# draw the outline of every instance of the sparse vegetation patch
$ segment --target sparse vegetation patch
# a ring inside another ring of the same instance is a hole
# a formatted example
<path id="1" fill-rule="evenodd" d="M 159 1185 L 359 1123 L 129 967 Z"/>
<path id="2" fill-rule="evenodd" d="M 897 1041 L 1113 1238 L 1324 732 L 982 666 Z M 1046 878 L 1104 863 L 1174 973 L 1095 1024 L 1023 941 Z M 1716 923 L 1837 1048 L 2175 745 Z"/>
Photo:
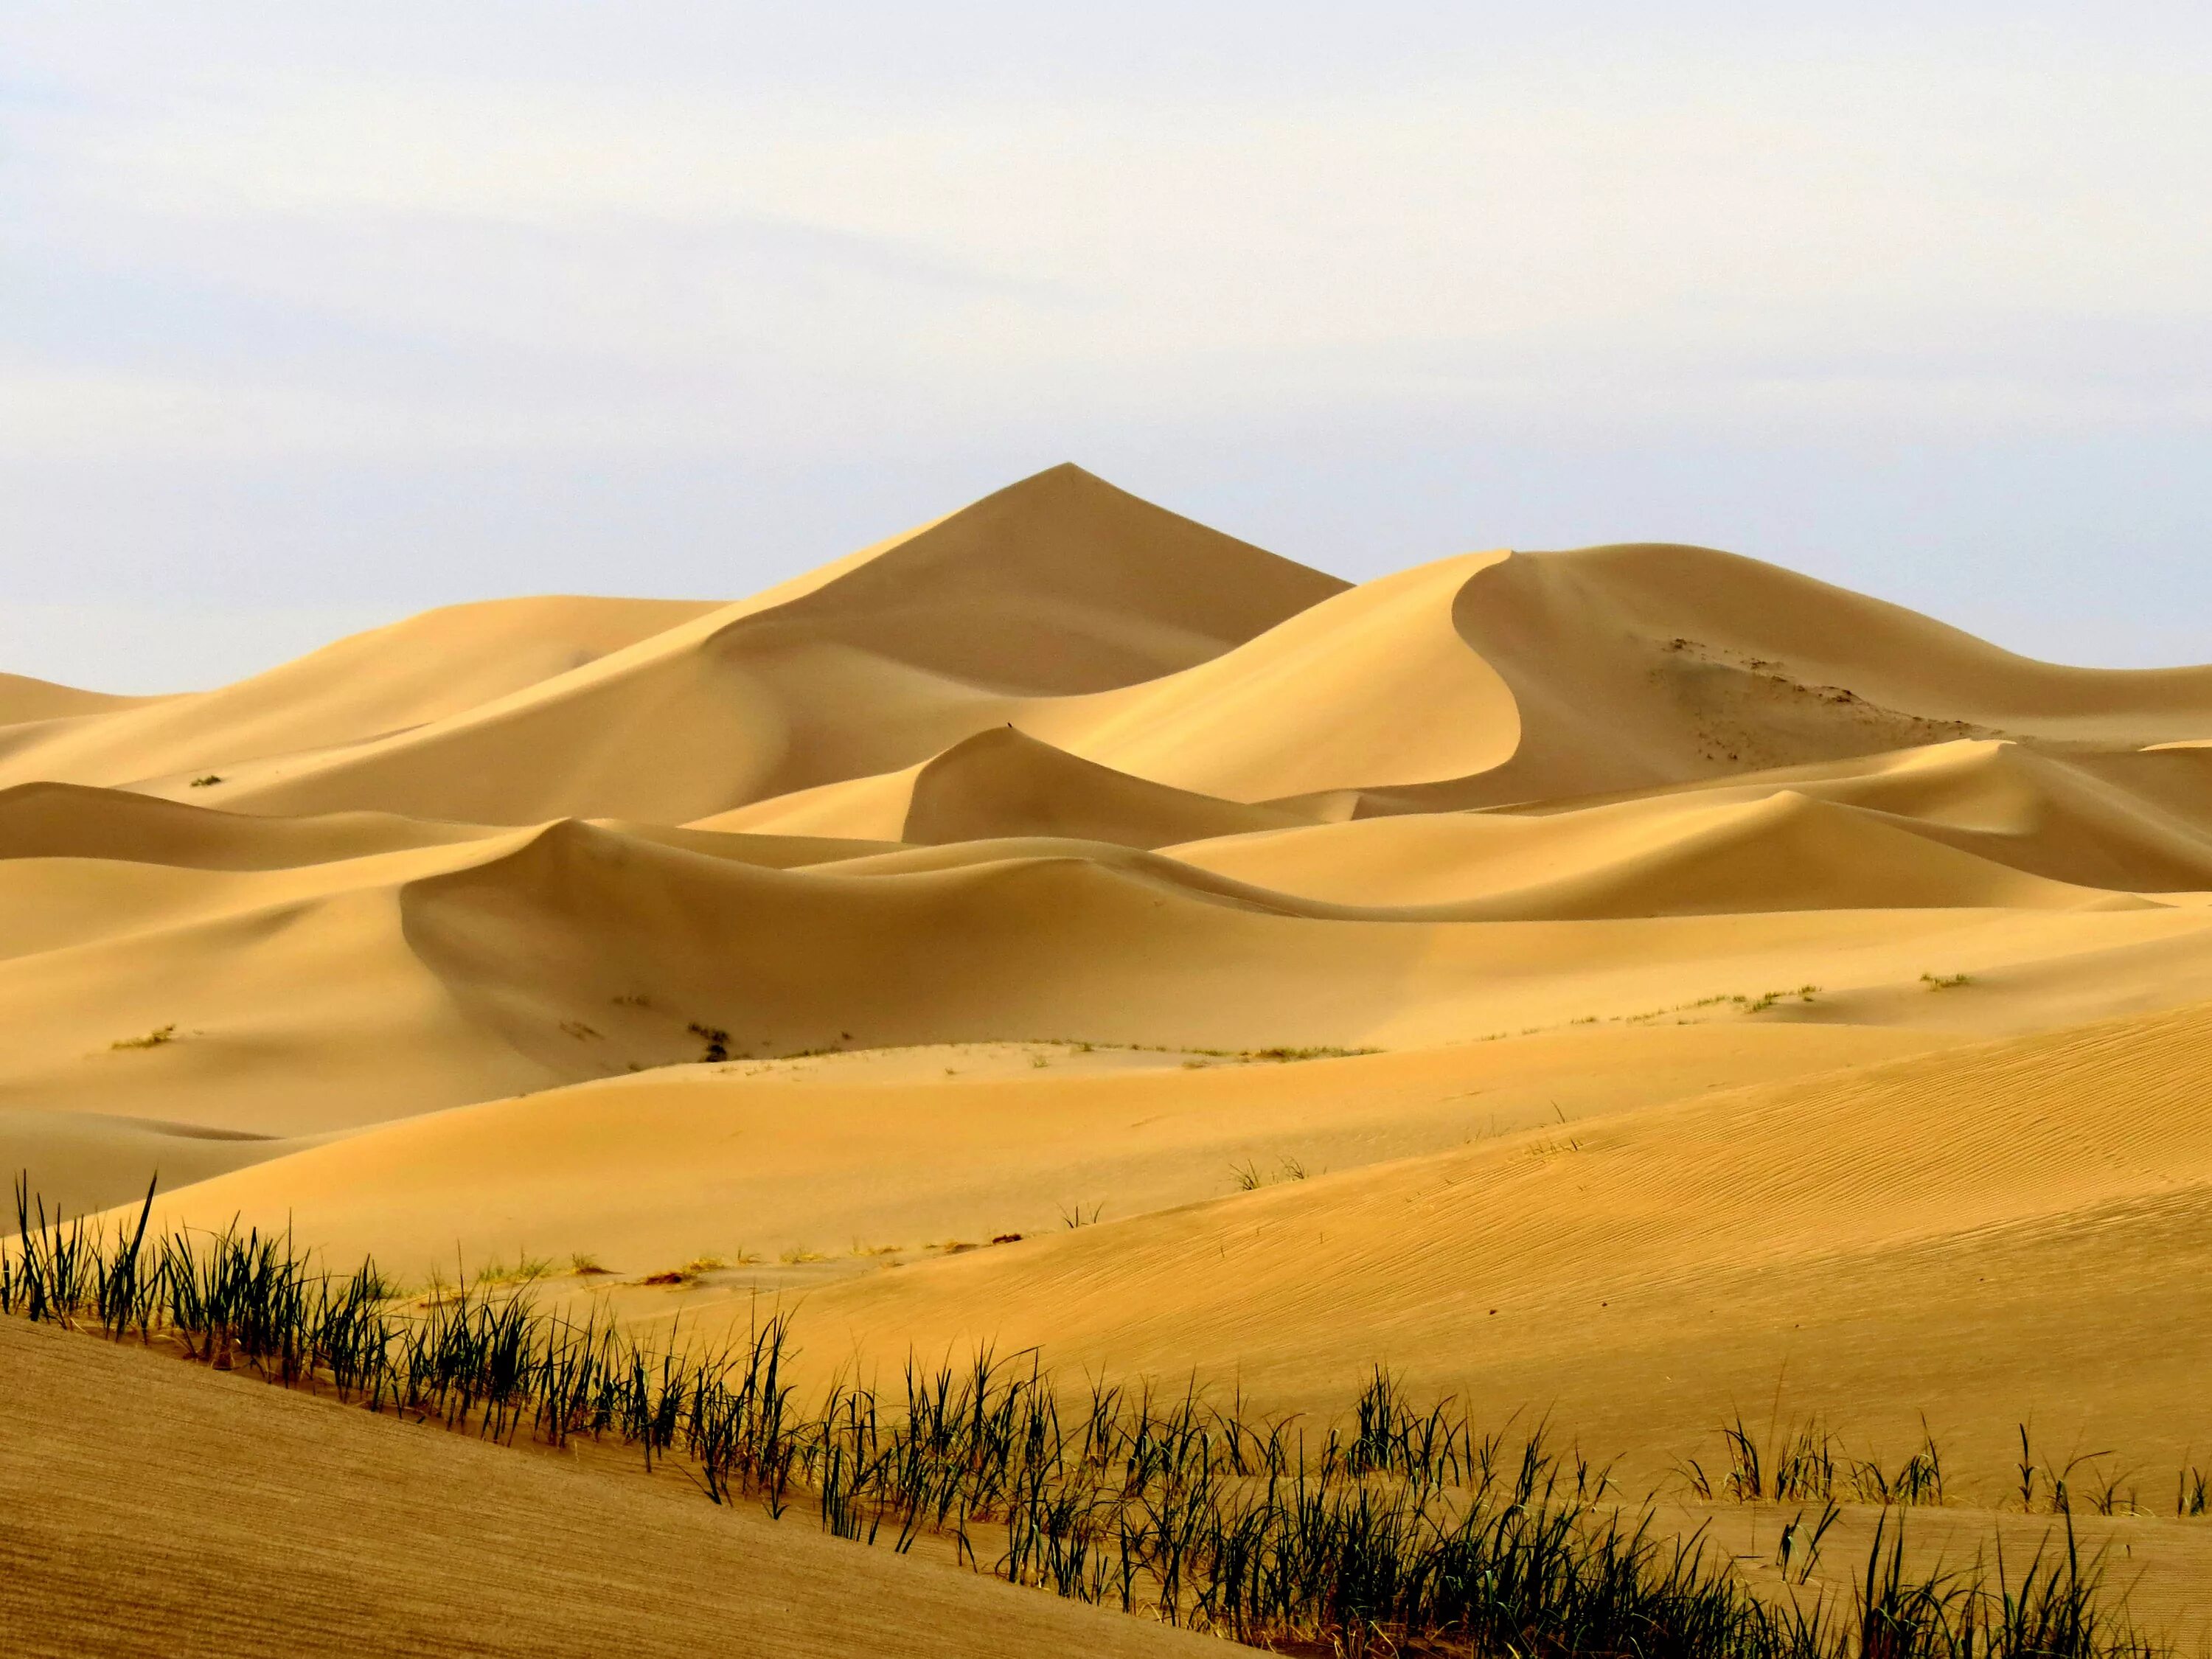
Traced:
<path id="1" fill-rule="evenodd" d="M 580 1323 L 537 1309 L 529 1291 L 461 1284 L 402 1306 L 371 1263 L 346 1276 L 318 1268 L 289 1238 L 252 1231 L 147 1236 L 151 1204 L 109 1234 L 51 1215 L 17 1183 L 18 1237 L 0 1243 L 0 1311 L 167 1346 L 189 1358 L 499 1441 L 611 1439 L 678 1468 L 717 1504 L 757 1500 L 771 1516 L 811 1514 L 830 1535 L 904 1552 L 934 1539 L 956 1559 L 1010 1580 L 1282 1652 L 1599 1659 L 2150 1659 L 2164 1651 L 2132 1629 L 2106 1586 L 2106 1558 L 2078 1547 L 2069 1503 L 2029 1560 L 1906 1569 L 1903 1508 L 1883 1511 L 1863 1568 L 1847 1589 L 1812 1583 L 1847 1466 L 1816 1425 L 1765 1447 L 1736 1423 L 1712 1494 L 1801 1503 L 1777 1546 L 1782 1591 L 1759 1590 L 1701 1536 L 1669 1538 L 1598 1468 L 1537 1428 L 1514 1443 L 1449 1400 L 1423 1410 L 1378 1369 L 1346 1419 L 1323 1424 L 1259 1416 L 1202 1392 L 1094 1379 L 1064 1388 L 1030 1355 L 933 1364 L 909 1356 L 900 1383 L 880 1393 L 841 1376 L 809 1406 L 787 1379 L 795 1355 L 788 1316 L 775 1315 L 720 1353 L 647 1347 L 594 1316 Z M 2062 1489 L 2037 1462 L 2022 1432 L 2023 1498 Z"/>
<path id="2" fill-rule="evenodd" d="M 177 1039 L 178 1028 L 173 1023 L 156 1028 L 143 1036 L 115 1041 L 110 1045 L 112 1050 L 135 1050 L 151 1049 L 171 1043 Z"/>

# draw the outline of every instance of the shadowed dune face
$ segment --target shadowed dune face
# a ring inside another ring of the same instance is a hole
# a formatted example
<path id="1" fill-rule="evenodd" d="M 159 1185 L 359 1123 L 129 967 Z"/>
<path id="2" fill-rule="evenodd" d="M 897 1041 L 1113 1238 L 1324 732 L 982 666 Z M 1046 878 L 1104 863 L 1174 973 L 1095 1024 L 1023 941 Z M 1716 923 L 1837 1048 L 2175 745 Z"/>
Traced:
<path id="1" fill-rule="evenodd" d="M 1651 1468 L 1786 1365 L 1821 1412 L 1892 1431 L 1926 1407 L 1984 1449 L 2028 1411 L 2178 1455 L 2203 1356 L 2134 1308 L 2199 1302 L 2212 910 L 2212 669 L 2114 674 L 2027 662 L 1912 614 L 1731 555 L 1668 545 L 1456 556 L 1352 588 L 1060 467 L 752 599 L 727 603 L 548 599 L 438 611 L 213 693 L 137 702 L 0 680 L 0 1161 L 73 1207 L 127 1202 L 160 1173 L 165 1222 L 280 1227 L 410 1273 L 454 1259 L 599 1254 L 619 1280 L 595 1306 L 647 1330 L 677 1311 L 721 1331 L 764 1293 L 805 1292 L 823 1355 L 1000 1339 L 1097 1366 L 1239 1377 L 1273 1403 L 1326 1411 L 1376 1361 L 1556 1421 Z"/>

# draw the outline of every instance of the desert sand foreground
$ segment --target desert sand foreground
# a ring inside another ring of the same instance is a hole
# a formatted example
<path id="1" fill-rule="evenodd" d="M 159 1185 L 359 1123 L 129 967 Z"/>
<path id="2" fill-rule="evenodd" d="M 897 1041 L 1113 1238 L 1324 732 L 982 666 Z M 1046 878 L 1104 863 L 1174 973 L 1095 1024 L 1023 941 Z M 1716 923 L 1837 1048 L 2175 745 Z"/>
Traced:
<path id="1" fill-rule="evenodd" d="M 283 1232 L 344 1273 L 369 1256 L 408 1299 L 479 1278 L 647 1342 L 714 1346 L 791 1313 L 795 1386 L 896 1375 L 906 1356 L 1034 1350 L 1054 1373 L 1237 1390 L 1255 1413 L 1341 1416 L 1381 1364 L 1419 1401 L 1455 1395 L 1484 1422 L 1539 1421 L 1758 1577 L 1784 1517 L 1690 1495 L 1680 1470 L 1714 1465 L 1723 1419 L 1826 1425 L 1847 1449 L 1887 1464 L 1932 1436 L 1948 1457 L 1946 1502 L 1914 1524 L 1954 1557 L 2050 1528 L 2012 1501 L 2023 1423 L 2048 1474 L 2075 1457 L 2143 1620 L 2186 1636 L 2212 1616 L 2212 1518 L 2175 1517 L 2177 1481 L 2212 1440 L 2212 667 L 2114 672 L 2033 663 L 1913 614 L 1743 557 L 1680 545 L 1465 554 L 1351 587 L 1060 467 L 749 600 L 503 600 L 428 613 L 211 692 L 125 699 L 0 676 L 0 1165 L 48 1205 L 118 1223 L 157 1177 L 154 1229 Z M 313 1583 L 257 1613 L 342 1650 L 362 1595 L 394 1651 L 656 1651 L 719 1620 L 789 1654 L 1194 1650 L 1183 1635 L 715 1507 L 617 1458 L 495 1447 L 0 1319 L 0 1547 L 49 1651 L 186 1625 L 313 1539 Z M 230 1474 L 270 1519 L 134 1576 L 133 1602 L 86 1597 L 167 1516 L 187 1543 Z M 1880 1515 L 1850 1504 L 1826 1583 Z M 263 1651 L 246 1613 L 211 1649 Z M 144 1483 L 132 1514 L 102 1496 L 118 1479 Z"/>

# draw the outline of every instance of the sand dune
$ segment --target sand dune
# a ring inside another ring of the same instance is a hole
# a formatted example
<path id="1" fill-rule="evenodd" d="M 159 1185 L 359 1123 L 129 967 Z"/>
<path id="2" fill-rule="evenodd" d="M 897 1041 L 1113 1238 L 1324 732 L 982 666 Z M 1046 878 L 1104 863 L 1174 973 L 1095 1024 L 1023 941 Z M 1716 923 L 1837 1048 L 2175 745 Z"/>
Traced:
<path id="1" fill-rule="evenodd" d="M 1692 547 L 1652 545 L 1598 548 L 1503 562 L 1469 583 L 1454 612 L 1469 642 L 1510 686 L 1526 733 L 1513 758 L 1482 781 L 1480 802 L 1537 799 L 1836 758 L 1959 738 L 2001 736 L 2126 748 L 2202 732 L 2212 696 L 2212 668 L 2128 672 L 2065 668 L 2021 659 L 1911 612 L 1738 556 Z"/>
<path id="2" fill-rule="evenodd" d="M 1074 468 L 1060 467 L 757 599 L 720 607 L 559 600 L 557 646 L 544 640 L 550 619 L 525 611 L 513 623 L 525 646 L 495 672 L 450 674 L 439 659 L 459 613 L 438 612 L 399 629 L 439 628 L 422 647 L 383 629 L 163 716 L 155 709 L 103 738 L 88 730 L 13 757 L 0 781 L 38 777 L 111 784 L 145 780 L 161 793 L 179 793 L 202 769 L 222 775 L 218 805 L 297 814 L 365 809 L 511 824 L 572 814 L 684 823 L 798 787 L 910 765 L 1005 719 L 1024 697 L 1067 696 L 1158 676 L 1214 655 L 1340 589 L 1343 584 L 1135 500 Z M 322 688 L 393 678 L 379 663 L 398 653 L 398 687 L 361 707 Z M 600 631 L 580 645 L 580 614 Z M 283 678 L 313 676 L 300 690 Z"/>
<path id="3" fill-rule="evenodd" d="M 821 1253 L 830 1259 L 784 1275 L 798 1285 L 881 1266 L 886 1255 L 922 1260 L 933 1245 L 1061 1231 L 1074 1208 L 1127 1216 L 1200 1201 L 1233 1189 L 1240 1165 L 1279 1176 L 1286 1159 L 1318 1173 L 1431 1152 L 1544 1123 L 1631 1109 L 1758 1079 L 1818 1072 L 1946 1044 L 1941 1034 L 1739 1020 L 1723 1024 L 1560 1033 L 1475 1046 L 1291 1062 L 1144 1051 L 1081 1052 L 1067 1045 L 933 1046 L 888 1073 L 867 1054 L 776 1064 L 687 1067 L 410 1118 L 307 1149 L 177 1194 L 159 1212 L 186 1225 L 293 1224 L 343 1258 L 369 1254 L 398 1273 L 580 1251 L 635 1275 L 668 1269 L 699 1257 L 755 1253 L 772 1275 L 784 1254 Z"/>
<path id="4" fill-rule="evenodd" d="M 1793 1405 L 1898 1441 L 1921 1410 L 1991 1477 L 2015 1424 L 2032 1419 L 2062 1444 L 2093 1432 L 2153 1469 L 2174 1467 L 2206 1427 L 2191 1380 L 2205 1365 L 2206 1218 L 2212 1213 L 2212 1127 L 2200 1109 L 2212 1057 L 2212 1004 L 1711 1095 L 1246 1194 L 828 1286 L 808 1300 L 809 1320 L 892 1343 L 1042 1342 L 1068 1363 L 1228 1376 L 1277 1404 L 1313 1407 L 1343 1398 L 1376 1358 L 1499 1404 L 1549 1410 L 1600 1454 L 1692 1443 L 1730 1403 L 1765 1409 L 1783 1368 Z"/>
<path id="5" fill-rule="evenodd" d="M 895 773 L 824 785 L 702 820 L 694 827 L 810 834 L 930 844 L 1017 836 L 1058 836 L 1144 848 L 1308 822 L 1296 814 L 1171 788 L 1079 759 L 1008 726 L 977 733 L 922 763 Z"/>
<path id="6" fill-rule="evenodd" d="M 1587 884 L 1610 921 L 1469 920 L 1480 904 L 1363 908 L 1218 875 L 1195 864 L 1095 842 L 1016 839 L 872 854 L 853 843 L 768 842 L 700 831 L 658 837 L 574 822 L 269 869 L 207 869 L 181 864 L 40 856 L 0 860 L 0 1003 L 16 1035 L 0 1063 L 0 1100 L 36 1108 L 198 1121 L 249 1133 L 318 1132 L 699 1058 L 718 1030 L 732 1057 L 944 1042 L 1080 1040 L 1228 1049 L 1437 1044 L 1576 1021 L 1672 1017 L 1668 1010 L 1812 983 L 1822 988 L 1779 1017 L 1998 1030 L 2212 994 L 2212 906 L 2157 903 L 2061 888 L 1929 843 L 1911 842 L 1919 864 L 1965 866 L 1972 882 L 1917 867 L 1913 857 L 1863 865 L 1868 848 L 1911 839 L 1880 825 L 1836 844 L 1815 833 L 1767 846 L 1775 882 L 1811 884 L 1795 902 L 1831 907 L 1798 920 L 1742 883 L 1759 868 L 1741 836 L 1652 875 L 1632 858 Z M 1984 982 L 1938 1008 L 1925 996 L 1923 973 L 1972 973 Z M 1669 879 L 1692 915 L 1650 915 Z M 1398 821 L 1284 833 L 1298 837 L 1393 829 Z M 323 852 L 312 823 L 273 827 Z M 831 846 L 867 854 L 811 863 Z"/>
<path id="7" fill-rule="evenodd" d="M 1351 903 L 1447 906 L 1465 917 L 1500 920 L 1747 913 L 1763 910 L 1990 907 L 2018 909 L 2142 908 L 2148 900 L 2051 880 L 1914 833 L 1921 827 L 1784 789 L 1728 802 L 1678 795 L 1549 817 L 1425 814 L 1267 833 L 1171 849 L 1180 860 L 1262 886 Z"/>
<path id="8" fill-rule="evenodd" d="M 0 727 L 88 716 L 147 702 L 154 699 L 127 697 L 75 688 L 25 676 L 0 672 Z M 0 730 L 0 744 L 9 740 L 6 732 Z"/>
<path id="9" fill-rule="evenodd" d="M 1374 1362 L 1553 1420 L 1630 1469 L 1662 1470 L 1732 1406 L 1774 1395 L 1891 1441 L 1929 1419 L 1982 1464 L 2022 1417 L 2160 1465 L 2212 1437 L 2197 1402 L 2212 1162 L 2203 1107 L 2212 1002 L 2212 668 L 2116 673 L 2032 663 L 1909 612 L 1735 556 L 1671 545 L 1456 555 L 1353 588 L 1060 467 L 745 600 L 511 599 L 430 612 L 214 692 L 134 700 L 0 678 L 0 1156 L 68 1206 L 123 1204 L 160 1173 L 165 1221 L 276 1226 L 394 1267 L 598 1255 L 618 1283 L 550 1282 L 638 1328 L 728 1320 L 758 1292 L 799 1294 L 818 1359 L 996 1339 L 1091 1367 L 1238 1380 L 1267 1403 L 1336 1410 Z M 544 1506 L 614 1528 L 624 1574 L 666 1546 L 640 1493 L 564 1498 L 484 1448 L 414 1452 L 301 1402 L 282 1432 L 331 1449 L 330 1503 L 404 1525 L 380 1468 L 473 1485 L 496 1527 Z M 798 1653 L 876 1650 L 884 1630 L 807 1589 L 782 1616 L 735 1577 L 714 1592 Z M 194 1405 L 117 1355 L 100 1389 L 155 1390 L 176 1434 L 245 1435 L 229 1402 Z M 83 1493 L 105 1465 L 69 1463 L 87 1550 L 139 1549 L 138 1532 Z M 228 1532 L 215 1555 L 163 1570 L 202 1590 L 259 1569 L 252 1541 Z M 1006 1648 L 1099 1644 L 1020 1599 Z M 894 1565 L 880 1593 L 934 1620 L 968 1604 Z M 831 1569 L 747 1534 L 742 1553 L 817 1589 Z M 301 1622 L 356 1593 L 343 1572 L 292 1609 Z M 161 1478 L 161 1504 L 199 1503 L 180 1461 Z M 2196 1557 L 2149 1533 L 2169 1580 Z M 641 1278 L 712 1256 L 673 1290 Z M 732 1546 L 684 1532 L 694 1565 Z"/>

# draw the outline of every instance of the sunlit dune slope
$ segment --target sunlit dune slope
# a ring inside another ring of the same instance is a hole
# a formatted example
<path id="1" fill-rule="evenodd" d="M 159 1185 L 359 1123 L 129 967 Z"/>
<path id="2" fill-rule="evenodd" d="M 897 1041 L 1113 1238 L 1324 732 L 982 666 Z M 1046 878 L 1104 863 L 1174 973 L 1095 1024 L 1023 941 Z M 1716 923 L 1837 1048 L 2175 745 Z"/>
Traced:
<path id="1" fill-rule="evenodd" d="M 155 699 L 127 697 L 76 688 L 25 676 L 0 672 L 0 753 L 3 753 L 12 736 L 4 730 L 7 726 L 98 714 L 151 702 Z"/>
<path id="2" fill-rule="evenodd" d="M 2206 1427 L 2197 1402 L 2212 1327 L 2212 1004 L 1731 1091 L 1262 1190 L 829 1286 L 810 1297 L 805 1315 L 825 1352 L 847 1353 L 847 1331 L 896 1351 L 987 1339 L 1006 1348 L 1041 1341 L 1064 1363 L 1230 1377 L 1269 1404 L 1316 1407 L 1346 1396 L 1372 1363 L 1388 1361 L 1431 1389 L 1468 1389 L 1492 1409 L 1548 1412 L 1596 1454 L 1688 1446 L 1732 1403 L 1766 1417 L 1780 1378 L 1788 1404 L 1896 1444 L 1917 1439 L 1917 1413 L 1992 1479 L 2015 1424 L 2031 1419 L 2050 1445 L 2121 1445 L 2142 1467 L 2171 1468 Z"/>
<path id="3" fill-rule="evenodd" d="M 1523 920 L 1730 914 L 1766 910 L 1976 907 L 2019 909 L 2143 908 L 2150 900 L 2053 881 L 1915 834 L 1918 827 L 1784 789 L 1729 801 L 1680 795 L 1542 818 L 1466 814 L 1389 817 L 1249 836 L 1172 849 L 1180 860 L 1261 886 L 1349 903 L 1447 906 L 1469 919 Z"/>
<path id="4" fill-rule="evenodd" d="M 276 870 L 460 843 L 499 833 L 488 828 L 374 812 L 339 813 L 309 818 L 283 818 L 209 810 L 129 792 L 55 783 L 33 783 L 0 790 L 0 860 L 76 859 L 229 871 Z"/>
<path id="5" fill-rule="evenodd" d="M 925 762 L 901 771 L 817 787 L 702 820 L 694 827 L 847 836 L 929 844 L 1012 836 L 1046 836 L 1104 842 L 1139 848 L 1310 822 L 1294 813 L 1174 789 L 1087 762 L 1027 736 L 1009 725 L 978 733 Z"/>
<path id="6" fill-rule="evenodd" d="M 1778 1018 L 2004 1031 L 2212 994 L 2212 906 L 2075 890 L 1790 794 L 1717 811 L 1740 829 L 1774 818 L 1788 834 L 1743 833 L 1638 860 L 1597 837 L 1576 909 L 1555 882 L 1551 908 L 1509 894 L 1528 921 L 1482 921 L 1488 898 L 1370 905 L 1299 895 L 1292 871 L 1258 870 L 1255 880 L 1104 842 L 1027 837 L 882 851 L 878 844 L 563 822 L 507 831 L 362 819 L 267 821 L 94 792 L 22 792 L 0 810 L 0 842 L 15 823 L 21 856 L 0 860 L 0 1104 L 201 1123 L 254 1133 L 304 1134 L 701 1058 L 710 1039 L 739 1059 L 816 1048 L 1056 1038 L 1219 1048 L 1431 1045 L 1588 1020 L 1678 1018 L 1673 1010 L 1819 985 Z M 1285 834 L 1360 838 L 1341 863 L 1387 889 L 1425 840 L 1449 845 L 1462 820 L 1389 820 Z M 1974 975 L 1972 994 L 1931 1001 L 1922 975 Z M 74 826 L 79 845 L 111 856 L 52 856 L 53 837 Z M 1575 826 L 1575 816 L 1496 826 L 1508 835 Z"/>
<path id="7" fill-rule="evenodd" d="M 2212 757 L 2194 749 L 2072 750 L 2058 756 L 2002 740 L 1960 740 L 1889 753 L 1608 796 L 1572 798 L 1499 810 L 1522 817 L 1571 813 L 1630 801 L 1724 804 L 1757 799 L 1779 789 L 1876 813 L 1930 839 L 2052 879 L 2124 890 L 2178 891 L 2212 888 Z"/>
<path id="8" fill-rule="evenodd" d="M 77 719 L 0 736 L 0 783 L 56 781 L 182 792 L 197 778 L 217 775 L 234 793 L 234 775 L 288 756 L 296 766 L 325 751 L 391 738 L 568 673 L 711 608 L 698 602 L 551 597 L 489 601 L 437 610 L 344 640 L 252 678 L 210 692 L 160 698 L 92 720 Z M 398 801 L 346 803 L 407 810 Z"/>
<path id="9" fill-rule="evenodd" d="M 1049 830 L 1127 841 L 1164 809 L 1039 752 L 970 751 L 968 741 L 1011 725 L 1054 750 L 1186 793 L 1327 819 L 1629 791 L 1974 738 L 2118 750 L 2199 738 L 2212 723 L 2212 669 L 2117 673 L 2031 663 L 1911 613 L 1737 556 L 1664 544 L 1455 556 L 1354 588 L 1144 502 L 1066 465 L 737 604 L 561 599 L 459 606 L 362 635 L 222 690 L 0 727 L 0 784 L 50 780 L 125 787 L 276 815 L 368 811 L 513 826 L 567 815 L 686 823 L 753 809 L 736 824 L 914 839 L 894 818 L 901 796 L 930 838 Z M 1167 838 L 1188 841 L 1235 823 L 1184 802 Z"/>
<path id="10" fill-rule="evenodd" d="M 732 605 L 665 609 L 653 630 L 580 664 L 399 718 L 356 720 L 343 738 L 283 756 L 215 733 L 196 747 L 168 746 L 161 791 L 181 791 L 191 767 L 221 771 L 218 805 L 283 813 L 368 808 L 512 824 L 573 814 L 684 823 L 795 788 L 908 766 L 1006 718 L 1023 698 L 1069 695 L 1157 677 L 1212 656 L 1342 588 L 1343 584 L 1139 501 L 1073 467 L 1060 467 L 805 578 Z M 26 752 L 0 778 L 51 775 L 116 783 L 157 771 L 142 750 L 128 768 L 56 771 L 54 756 Z"/>
<path id="11" fill-rule="evenodd" d="M 1060 1231 L 1075 1206 L 1121 1218 L 1205 1200 L 1233 1189 L 1238 1168 L 1340 1170 L 1450 1148 L 1528 1127 L 1620 1111 L 1754 1079 L 1819 1072 L 1943 1045 L 1942 1034 L 1737 1019 L 1718 1024 L 1581 1030 L 1491 1043 L 1288 1063 L 1141 1053 L 1085 1054 L 1066 1045 L 925 1048 L 896 1069 L 866 1054 L 767 1065 L 696 1066 L 410 1118 L 299 1152 L 165 1198 L 161 1218 L 189 1225 L 293 1224 L 341 1260 L 368 1255 L 403 1274 L 538 1255 L 562 1262 L 574 1251 L 641 1275 L 706 1256 L 827 1252 L 831 1273 L 853 1246 L 915 1255 L 928 1244 Z"/>
<path id="12" fill-rule="evenodd" d="M 1630 545 L 1516 557 L 1482 570 L 1462 592 L 1454 616 L 1467 640 L 1510 688 L 1524 730 L 1514 756 L 1449 805 L 1531 799 L 1842 757 L 1965 737 L 2008 737 L 2127 748 L 2201 733 L 2212 710 L 2212 668 L 2128 672 L 2065 668 L 2018 657 L 1921 616 L 1749 558 L 1690 546 Z"/>
<path id="13" fill-rule="evenodd" d="M 1419 567 L 1337 595 L 1216 659 L 1149 684 L 1025 709 L 1019 722 L 1025 731 L 1103 764 L 1188 789 L 1248 802 L 1370 785 L 1413 784 L 1488 771 L 1510 757 L 1522 735 L 1513 695 L 1492 667 L 1469 647 L 1455 625 L 1455 606 L 1473 580 L 1511 556 L 1480 552 Z"/>
<path id="14" fill-rule="evenodd" d="M 795 1659 L 1021 1659 L 1043 1654 L 1192 1655 L 1234 1652 L 1224 1644 L 926 1559 L 832 1539 L 811 1526 L 769 1522 L 755 1506 L 710 1506 L 678 1474 L 645 1480 L 624 1461 L 619 1474 L 435 1431 L 52 1328 L 1 1320 L 0 1340 L 9 1429 L 0 1443 L 0 1642 L 11 1655 L 484 1656 L 694 1655 L 704 1648 Z"/>

